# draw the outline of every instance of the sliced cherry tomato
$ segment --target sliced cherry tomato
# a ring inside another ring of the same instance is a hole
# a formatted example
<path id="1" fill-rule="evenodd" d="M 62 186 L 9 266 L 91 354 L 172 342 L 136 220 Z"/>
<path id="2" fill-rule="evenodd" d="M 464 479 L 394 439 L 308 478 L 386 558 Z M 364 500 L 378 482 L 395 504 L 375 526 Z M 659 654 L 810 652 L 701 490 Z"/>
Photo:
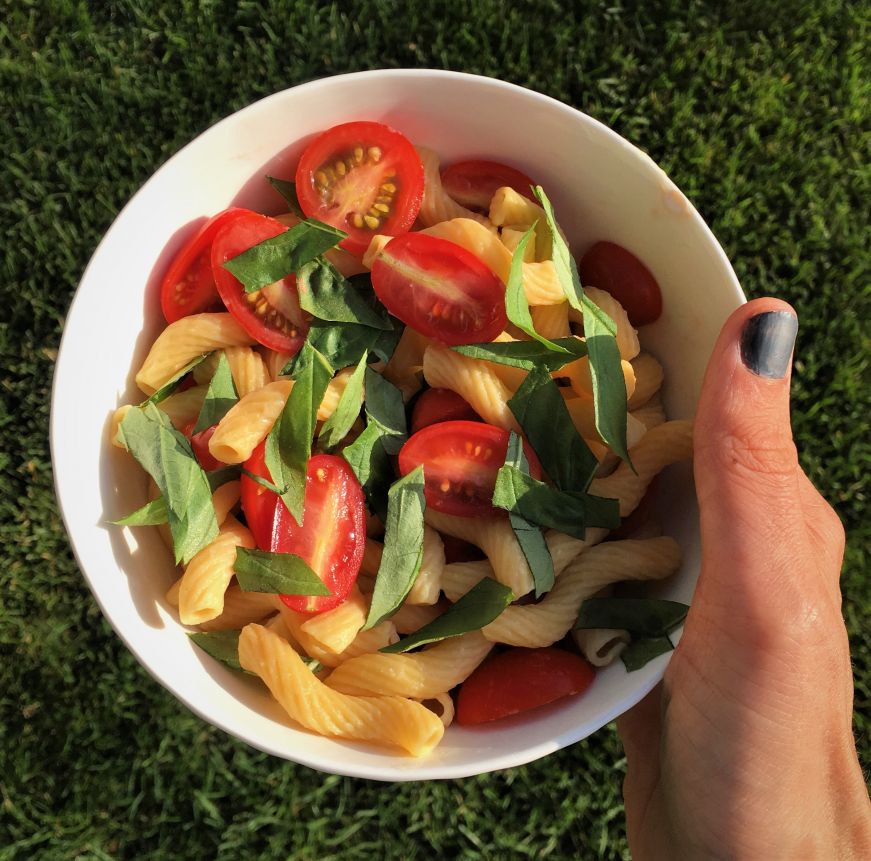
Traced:
<path id="1" fill-rule="evenodd" d="M 197 420 L 193 420 L 183 428 L 182 433 L 190 440 L 193 452 L 203 470 L 208 472 L 219 468 L 225 465 L 211 454 L 209 447 L 209 442 L 216 429 L 217 424 L 195 434 L 192 432 Z"/>
<path id="2" fill-rule="evenodd" d="M 531 188 L 534 184 L 533 180 L 518 170 L 500 163 L 482 160 L 471 160 L 454 164 L 443 171 L 441 177 L 443 188 L 452 199 L 469 209 L 480 212 L 487 212 L 493 196 L 498 188 L 509 186 L 529 199 L 534 200 Z"/>
<path id="3" fill-rule="evenodd" d="M 493 508 L 491 501 L 498 470 L 504 464 L 509 438 L 508 431 L 484 423 L 465 421 L 448 421 L 426 427 L 414 434 L 403 446 L 399 454 L 399 464 L 401 475 L 406 475 L 420 464 L 424 464 L 425 494 L 426 504 L 436 510 L 451 515 L 470 517 L 484 517 L 505 514 L 502 510 Z M 524 451 L 529 462 L 530 474 L 536 478 L 541 478 L 541 466 L 531 447 L 524 441 Z"/>
<path id="4" fill-rule="evenodd" d="M 491 656 L 462 684 L 458 695 L 456 716 L 458 724 L 467 726 L 488 722 L 533 709 L 565 697 L 582 693 L 588 689 L 595 677 L 595 670 L 584 658 L 561 649 L 549 647 L 536 649 L 513 648 Z"/>
<path id="5" fill-rule="evenodd" d="M 505 289 L 503 284 L 485 264 L 468 251 L 449 241 L 418 233 L 411 233 L 391 240 L 375 260 L 371 272 L 374 291 L 389 312 L 422 334 L 449 345 L 456 345 L 490 341 L 503 331 L 507 323 L 504 301 Z"/>
<path id="6" fill-rule="evenodd" d="M 185 316 L 206 311 L 215 305 L 220 306 L 220 300 L 211 268 L 211 246 L 216 233 L 241 210 L 230 208 L 209 219 L 183 247 L 174 258 L 162 281 L 161 288 L 161 305 L 164 316 L 169 324 Z"/>
<path id="7" fill-rule="evenodd" d="M 295 285 L 295 277 L 291 275 L 256 292 L 246 293 L 243 286 L 222 264 L 259 243 L 285 232 L 288 228 L 276 220 L 249 210 L 235 211 L 235 217 L 224 224 L 214 238 L 211 253 L 211 264 L 218 291 L 227 309 L 251 337 L 270 349 L 291 354 L 298 352 L 308 331 L 307 315 L 301 310 Z"/>
<path id="8" fill-rule="evenodd" d="M 300 526 L 277 495 L 242 474 L 242 505 L 250 528 L 259 548 L 273 552 L 296 554 L 306 561 L 330 590 L 330 596 L 281 595 L 285 604 L 298 612 L 319 613 L 337 607 L 346 599 L 359 573 L 365 545 L 365 505 L 363 491 L 351 468 L 343 458 L 332 455 L 317 455 L 308 461 L 303 521 Z M 264 445 L 260 444 L 244 467 L 260 477 L 268 478 L 264 455 Z"/>
<path id="9" fill-rule="evenodd" d="M 425 427 L 444 421 L 462 420 L 475 421 L 481 421 L 480 417 L 460 395 L 448 389 L 438 388 L 430 388 L 419 395 L 413 406 L 411 422 L 411 432 L 415 433 Z"/>
<path id="10" fill-rule="evenodd" d="M 409 231 L 417 216 L 424 192 L 424 173 L 421 161 L 410 141 L 396 130 L 377 122 L 350 122 L 333 127 L 316 138 L 302 154 L 296 171 L 296 188 L 301 208 L 308 217 L 316 218 L 345 231 L 350 235 L 339 244 L 348 251 L 360 255 L 366 250 L 372 237 L 377 234 L 396 236 Z"/>
<path id="11" fill-rule="evenodd" d="M 616 243 L 603 241 L 595 244 L 582 257 L 579 268 L 582 283 L 607 291 L 623 306 L 633 326 L 642 326 L 656 321 L 662 313 L 662 296 L 658 283 L 644 264 L 630 252 Z"/>

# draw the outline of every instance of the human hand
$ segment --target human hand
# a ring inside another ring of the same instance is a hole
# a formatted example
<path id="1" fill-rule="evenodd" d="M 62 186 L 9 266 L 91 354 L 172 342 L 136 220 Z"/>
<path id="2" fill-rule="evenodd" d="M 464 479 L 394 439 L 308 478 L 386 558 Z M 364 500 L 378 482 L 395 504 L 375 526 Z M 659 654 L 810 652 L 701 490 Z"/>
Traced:
<path id="1" fill-rule="evenodd" d="M 630 847 L 636 859 L 800 859 L 871 858 L 871 810 L 851 728 L 853 682 L 838 581 L 845 539 L 840 521 L 799 467 L 789 421 L 789 367 L 797 323 L 788 304 L 763 298 L 739 308 L 724 325 L 707 369 L 695 424 L 695 477 L 701 515 L 702 569 L 683 635 L 660 686 L 617 722 L 629 764 L 624 790 Z"/>

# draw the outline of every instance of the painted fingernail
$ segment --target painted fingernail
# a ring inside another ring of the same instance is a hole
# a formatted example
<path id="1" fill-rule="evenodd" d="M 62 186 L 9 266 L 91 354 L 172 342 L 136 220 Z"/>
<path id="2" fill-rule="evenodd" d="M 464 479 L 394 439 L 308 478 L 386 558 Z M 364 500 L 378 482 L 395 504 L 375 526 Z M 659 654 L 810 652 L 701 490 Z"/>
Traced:
<path id="1" fill-rule="evenodd" d="M 749 319 L 745 324 L 741 339 L 741 355 L 743 363 L 754 374 L 771 379 L 782 379 L 786 374 L 789 367 L 798 327 L 798 320 L 793 313 L 786 311 L 772 311 L 759 314 Z"/>

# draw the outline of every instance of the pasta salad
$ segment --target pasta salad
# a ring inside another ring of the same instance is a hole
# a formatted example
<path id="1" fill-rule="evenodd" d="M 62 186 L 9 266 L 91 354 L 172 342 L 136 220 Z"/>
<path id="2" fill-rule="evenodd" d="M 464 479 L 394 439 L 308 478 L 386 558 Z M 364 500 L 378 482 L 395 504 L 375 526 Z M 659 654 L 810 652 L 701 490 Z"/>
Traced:
<path id="1" fill-rule="evenodd" d="M 351 122 L 327 130 L 306 147 L 292 177 L 267 177 L 289 210 L 275 217 L 230 207 L 206 221 L 173 259 L 161 283 L 161 307 L 167 322 L 135 376 L 146 400 L 118 408 L 111 421 L 111 441 L 133 455 L 150 477 L 150 502 L 117 523 L 158 528 L 179 569 L 166 598 L 199 647 L 231 667 L 260 677 L 295 725 L 327 736 L 371 743 L 419 757 L 433 750 L 452 721 L 468 727 L 523 713 L 588 690 L 599 668 L 621 657 L 629 672 L 672 647 L 668 633 L 684 619 L 686 605 L 642 597 L 625 583 L 665 579 L 680 567 L 681 549 L 658 526 L 650 485 L 666 466 L 691 457 L 692 425 L 666 419 L 660 397 L 663 366 L 641 347 L 637 328 L 655 321 L 663 309 L 659 286 L 641 261 L 615 243 L 597 242 L 576 265 L 545 189 L 515 168 L 491 161 L 465 161 L 442 168 L 438 155 L 379 122 Z"/>

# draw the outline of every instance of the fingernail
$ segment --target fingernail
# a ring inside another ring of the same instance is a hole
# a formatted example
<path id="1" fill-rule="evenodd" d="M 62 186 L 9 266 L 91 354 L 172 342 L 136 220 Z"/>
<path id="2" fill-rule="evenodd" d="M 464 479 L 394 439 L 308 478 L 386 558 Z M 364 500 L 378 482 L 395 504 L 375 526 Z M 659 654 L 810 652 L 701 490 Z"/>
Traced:
<path id="1" fill-rule="evenodd" d="M 772 379 L 783 379 L 789 368 L 799 322 L 795 315 L 787 311 L 772 311 L 759 314 L 751 318 L 746 322 L 741 338 L 741 358 L 746 367 L 756 375 Z"/>

